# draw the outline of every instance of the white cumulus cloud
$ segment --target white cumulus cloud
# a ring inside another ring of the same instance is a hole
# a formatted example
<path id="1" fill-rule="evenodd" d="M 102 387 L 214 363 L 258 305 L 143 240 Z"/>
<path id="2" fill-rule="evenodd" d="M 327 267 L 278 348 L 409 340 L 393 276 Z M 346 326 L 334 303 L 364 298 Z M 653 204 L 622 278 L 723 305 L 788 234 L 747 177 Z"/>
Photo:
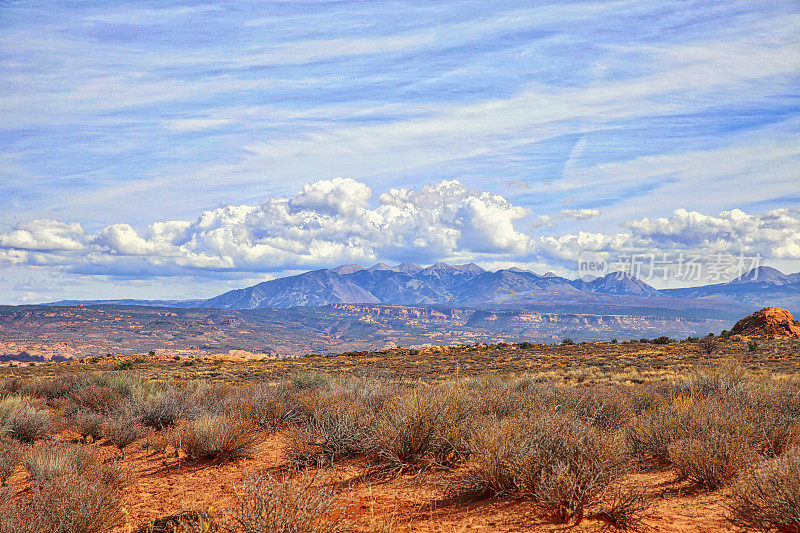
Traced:
<path id="1" fill-rule="evenodd" d="M 538 215 L 498 194 L 469 189 L 457 180 L 428 184 L 416 189 L 394 188 L 377 195 L 365 184 L 347 177 L 308 183 L 290 197 L 270 197 L 260 205 L 232 205 L 205 211 L 193 220 L 158 221 L 140 229 L 123 222 L 112 224 L 95 233 L 87 233 L 80 224 L 46 220 L 27 221 L 0 235 L 0 264 L 56 267 L 80 273 L 149 277 L 162 275 L 273 272 L 318 268 L 353 262 L 369 263 L 386 260 L 510 262 L 567 266 L 585 249 L 609 254 L 627 252 L 653 253 L 684 252 L 704 254 L 759 254 L 766 259 L 800 260 L 800 209 L 780 209 L 753 215 L 737 209 L 711 215 L 679 208 L 668 217 L 628 220 L 617 233 L 587 232 L 536 237 L 522 230 L 558 219 L 586 220 L 600 216 L 599 209 L 568 209 L 552 215 Z"/>

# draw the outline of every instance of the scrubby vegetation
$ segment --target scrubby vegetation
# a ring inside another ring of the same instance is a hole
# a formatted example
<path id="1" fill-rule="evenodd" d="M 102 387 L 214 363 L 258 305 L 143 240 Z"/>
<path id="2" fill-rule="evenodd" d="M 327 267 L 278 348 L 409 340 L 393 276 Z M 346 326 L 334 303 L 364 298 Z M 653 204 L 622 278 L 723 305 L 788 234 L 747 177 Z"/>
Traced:
<path id="1" fill-rule="evenodd" d="M 278 533 L 332 533 L 345 530 L 340 522 L 330 515 L 336 504 L 334 491 L 322 478 L 303 475 L 294 480 L 278 480 L 267 473 L 249 475 L 235 491 L 235 502 L 230 511 L 232 526 L 245 533 L 273 532 Z"/>
<path id="2" fill-rule="evenodd" d="M 0 480 L 5 488 L 0 495 L 0 532 L 104 532 L 128 520 L 119 491 L 132 477 L 119 461 L 140 447 L 162 457 L 167 468 L 187 464 L 218 466 L 258 456 L 265 440 L 277 434 L 285 447 L 288 467 L 280 472 L 253 472 L 237 484 L 233 501 L 217 511 L 193 511 L 169 517 L 186 525 L 186 531 L 333 531 L 344 527 L 348 487 L 326 473 L 326 467 L 343 466 L 385 479 L 412 474 L 414 480 L 436 479 L 435 487 L 451 498 L 522 498 L 550 520 L 570 525 L 592 518 L 621 529 L 638 528 L 654 500 L 632 480 L 637 473 L 657 469 L 670 472 L 699 491 L 716 491 L 726 506 L 730 522 L 738 527 L 757 530 L 798 531 L 800 514 L 800 381 L 759 376 L 735 362 L 685 372 L 681 378 L 639 383 L 588 384 L 579 378 L 567 383 L 540 374 L 466 377 L 432 382 L 394 378 L 332 376 L 318 373 L 295 374 L 280 382 L 237 385 L 145 380 L 128 371 L 71 375 L 27 381 L 7 381 L 0 388 Z"/>

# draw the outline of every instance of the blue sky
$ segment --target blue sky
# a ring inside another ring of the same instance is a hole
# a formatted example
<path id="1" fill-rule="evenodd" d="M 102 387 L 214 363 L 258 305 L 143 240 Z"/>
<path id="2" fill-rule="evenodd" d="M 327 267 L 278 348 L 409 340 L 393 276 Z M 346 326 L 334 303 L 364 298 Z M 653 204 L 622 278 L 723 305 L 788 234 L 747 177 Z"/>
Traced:
<path id="1" fill-rule="evenodd" d="M 769 263 L 791 272 L 800 270 L 800 12 L 798 2 L 622 1 L 589 2 L 361 2 L 331 1 L 188 3 L 174 2 L 3 2 L 0 13 L 0 303 L 22 303 L 70 297 L 198 297 L 285 273 L 345 263 L 398 259 L 476 261 L 491 267 L 514 265 L 569 274 L 574 255 L 584 248 L 610 254 L 629 249 L 760 254 Z M 250 206 L 226 218 L 218 212 L 226 206 Z M 698 235 L 687 244 L 686 227 Z"/>

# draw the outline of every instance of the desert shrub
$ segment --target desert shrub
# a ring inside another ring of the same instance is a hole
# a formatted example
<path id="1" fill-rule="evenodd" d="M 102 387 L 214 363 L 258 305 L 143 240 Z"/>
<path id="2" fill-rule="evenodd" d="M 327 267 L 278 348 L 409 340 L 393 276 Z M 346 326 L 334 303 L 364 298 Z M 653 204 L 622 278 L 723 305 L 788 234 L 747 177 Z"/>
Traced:
<path id="1" fill-rule="evenodd" d="M 483 416 L 499 418 L 505 418 L 513 415 L 525 409 L 529 404 L 530 397 L 522 394 L 518 391 L 504 386 L 485 387 L 475 392 L 471 399 L 473 416 Z"/>
<path id="2" fill-rule="evenodd" d="M 105 373 L 95 374 L 92 379 L 98 385 L 109 387 L 117 391 L 123 397 L 128 398 L 137 394 L 143 395 L 153 394 L 159 387 L 153 383 L 145 382 L 142 378 L 130 373 L 122 372 L 109 372 Z"/>
<path id="3" fill-rule="evenodd" d="M 273 431 L 289 422 L 298 422 L 302 417 L 301 401 L 293 394 L 291 388 L 281 385 L 259 385 L 257 386 L 249 387 L 231 396 L 229 400 L 230 404 L 227 410 L 240 417 L 250 420 L 265 430 Z"/>
<path id="4" fill-rule="evenodd" d="M 677 393 L 705 398 L 710 397 L 715 397 L 728 401 L 736 400 L 735 396 L 743 396 L 751 389 L 755 380 L 746 367 L 735 361 L 726 361 L 719 365 L 693 372 L 682 382 L 677 385 Z"/>
<path id="5" fill-rule="evenodd" d="M 681 417 L 665 399 L 658 404 L 640 413 L 627 424 L 624 428 L 629 445 L 633 454 L 643 460 L 655 460 L 663 464 L 669 463 L 668 446 L 682 435 L 682 422 Z"/>
<path id="6" fill-rule="evenodd" d="M 23 442 L 32 442 L 50 433 L 54 428 L 52 417 L 48 411 L 36 407 L 27 401 L 17 397 L 8 397 L 0 401 L 0 437 L 4 432 Z"/>
<path id="7" fill-rule="evenodd" d="M 629 397 L 622 389 L 618 388 L 596 386 L 582 389 L 569 388 L 559 394 L 556 403 L 574 413 L 576 417 L 596 427 L 603 429 L 618 428 L 623 426 L 633 415 L 633 407 Z"/>
<path id="8" fill-rule="evenodd" d="M 219 416 L 207 416 L 192 420 L 172 430 L 168 437 L 174 447 L 183 450 L 190 459 L 213 458 L 224 460 L 232 460 L 254 456 L 258 449 L 262 440 L 261 430 L 249 420 L 236 418 L 226 415 Z"/>
<path id="9" fill-rule="evenodd" d="M 195 383 L 195 387 L 193 394 L 197 399 L 198 403 L 197 407 L 202 414 L 222 414 L 228 411 L 231 406 L 233 401 L 244 399 L 245 395 L 241 394 L 240 388 L 231 385 L 223 384 L 214 384 L 203 381 L 199 381 Z"/>
<path id="10" fill-rule="evenodd" d="M 107 386 L 90 383 L 70 392 L 69 397 L 74 403 L 80 407 L 101 413 L 109 413 L 118 410 L 123 400 L 122 395 L 114 388 Z"/>
<path id="11" fill-rule="evenodd" d="M 299 373 L 291 375 L 289 379 L 292 386 L 300 390 L 309 389 L 319 390 L 328 387 L 330 383 L 330 376 L 323 374 L 311 372 Z"/>
<path id="12" fill-rule="evenodd" d="M 0 441 L 0 485 L 6 486 L 8 479 L 13 475 L 21 461 L 23 456 L 23 450 L 20 444 L 12 440 L 3 437 Z"/>
<path id="13" fill-rule="evenodd" d="M 626 453 L 624 439 L 618 433 L 602 431 L 563 415 L 551 412 L 529 417 L 510 418 L 494 423 L 484 424 L 478 429 L 470 444 L 471 458 L 469 467 L 461 486 L 472 491 L 487 491 L 499 493 L 516 492 L 530 494 L 540 506 L 563 522 L 582 517 L 585 507 L 598 503 L 606 489 L 626 471 Z"/>
<path id="14" fill-rule="evenodd" d="M 92 411 L 82 409 L 74 412 L 69 418 L 75 429 L 81 437 L 84 443 L 88 442 L 90 436 L 93 442 L 103 436 L 103 428 L 106 421 L 106 417 L 99 413 Z"/>
<path id="15" fill-rule="evenodd" d="M 758 343 L 754 340 L 748 340 L 747 343 L 747 352 L 751 352 L 755 351 L 758 347 Z"/>
<path id="16" fill-rule="evenodd" d="M 636 487 L 623 487 L 616 485 L 606 492 L 601 503 L 591 512 L 591 518 L 603 520 L 618 530 L 642 530 L 643 520 L 649 515 L 650 503 L 646 495 Z"/>
<path id="17" fill-rule="evenodd" d="M 561 344 L 564 345 L 573 345 L 575 344 L 573 340 L 569 338 L 566 338 L 562 340 Z"/>
<path id="18" fill-rule="evenodd" d="M 89 475 L 71 473 L 33 485 L 29 498 L 24 502 L 31 510 L 33 522 L 37 527 L 33 531 L 59 533 L 98 533 L 105 532 L 121 524 L 123 517 L 119 493 L 116 488 L 100 478 Z"/>
<path id="19" fill-rule="evenodd" d="M 342 530 L 338 520 L 331 515 L 336 505 L 333 489 L 321 481 L 319 477 L 302 476 L 298 479 L 279 481 L 267 473 L 249 475 L 240 486 L 235 487 L 233 504 L 230 513 L 234 525 L 245 533 L 273 532 L 278 533 L 331 533 Z"/>
<path id="20" fill-rule="evenodd" d="M 138 417 L 141 423 L 157 429 L 161 429 L 175 425 L 179 420 L 190 420 L 202 415 L 202 401 L 196 391 L 186 386 L 170 385 L 161 388 L 152 389 L 146 388 L 135 390 L 124 410 L 132 416 Z"/>
<path id="21" fill-rule="evenodd" d="M 665 345 L 670 343 L 671 339 L 667 336 L 659 336 L 661 337 L 654 338 L 652 341 L 653 344 L 660 345 Z"/>
<path id="22" fill-rule="evenodd" d="M 106 419 L 102 426 L 102 434 L 105 439 L 117 447 L 120 451 L 124 459 L 125 456 L 125 447 L 137 440 L 143 438 L 150 432 L 135 419 L 117 416 Z"/>
<path id="23" fill-rule="evenodd" d="M 728 483 L 741 471 L 757 459 L 747 439 L 743 436 L 717 431 L 713 431 L 708 434 L 697 437 L 679 439 L 669 445 L 669 458 L 682 476 L 699 485 L 711 490 L 717 489 Z"/>
<path id="24" fill-rule="evenodd" d="M 135 365 L 134 361 L 130 360 L 128 361 L 124 361 L 119 363 L 113 367 L 114 370 L 119 371 L 123 371 L 132 369 Z"/>
<path id="25" fill-rule="evenodd" d="M 80 374 L 68 374 L 61 376 L 41 380 L 35 383 L 33 394 L 38 397 L 47 399 L 62 398 L 69 396 L 72 392 L 81 388 L 87 384 L 87 376 Z"/>
<path id="26" fill-rule="evenodd" d="M 206 509 L 192 510 L 184 511 L 180 513 L 159 518 L 139 528 L 138 533 L 217 533 L 223 531 L 221 524 L 217 518 L 218 514 L 215 508 L 210 507 Z"/>
<path id="27" fill-rule="evenodd" d="M 719 345 L 719 341 L 713 337 L 705 337 L 698 340 L 696 344 L 697 344 L 701 351 L 709 355 L 718 349 Z"/>
<path id="28" fill-rule="evenodd" d="M 444 462 L 466 451 L 466 443 L 471 431 L 470 422 L 473 418 L 470 398 L 463 389 L 450 385 L 414 389 L 396 398 L 384 406 L 377 419 L 375 432 L 377 455 L 384 462 L 400 467 L 405 467 L 416 464 L 427 458 L 435 462 Z"/>
<path id="29" fill-rule="evenodd" d="M 663 464 L 673 463 L 688 477 L 709 488 L 718 486 L 714 480 L 717 474 L 701 473 L 707 468 L 721 476 L 720 482 L 730 478 L 726 472 L 734 472 L 740 467 L 747 451 L 765 447 L 764 438 L 765 432 L 756 427 L 752 414 L 741 406 L 735 406 L 726 396 L 706 398 L 699 395 L 678 395 L 663 398 L 652 407 L 642 411 L 624 428 L 633 454 L 643 460 L 654 459 Z M 679 440 L 684 442 L 673 447 Z"/>
<path id="30" fill-rule="evenodd" d="M 750 472 L 740 477 L 731 487 L 726 504 L 730 514 L 729 519 L 736 527 L 761 531 L 800 532 L 800 448 L 792 448 L 783 455 L 765 462 Z"/>
<path id="31" fill-rule="evenodd" d="M 325 403 L 312 413 L 307 422 L 294 427 L 288 435 L 288 454 L 294 464 L 317 464 L 323 462 L 331 462 L 373 450 L 375 445 L 373 436 L 376 414 L 368 405 L 353 397 L 340 395 L 326 398 Z"/>
<path id="32" fill-rule="evenodd" d="M 103 462 L 94 448 L 82 445 L 54 442 L 50 442 L 35 446 L 29 449 L 24 458 L 24 464 L 29 473 L 34 484 L 41 484 L 56 478 L 63 477 L 74 474 L 97 480 L 118 487 L 128 484 L 132 478 L 132 473 L 127 468 L 116 462 Z"/>

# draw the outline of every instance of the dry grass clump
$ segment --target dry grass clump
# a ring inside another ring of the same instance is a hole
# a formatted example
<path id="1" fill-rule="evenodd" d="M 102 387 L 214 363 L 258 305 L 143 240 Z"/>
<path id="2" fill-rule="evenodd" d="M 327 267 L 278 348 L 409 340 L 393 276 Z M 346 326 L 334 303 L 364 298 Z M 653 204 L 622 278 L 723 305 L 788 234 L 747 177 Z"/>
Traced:
<path id="1" fill-rule="evenodd" d="M 208 458 L 219 459 L 224 461 L 250 457 L 254 456 L 259 449 L 263 436 L 260 428 L 248 420 L 224 415 L 202 417 L 198 419 L 189 421 L 183 425 L 175 428 L 167 434 L 167 440 L 177 449 L 183 450 L 190 459 Z"/>
<path id="2" fill-rule="evenodd" d="M 99 467 L 101 462 L 94 449 L 85 446 L 59 443 L 47 443 L 30 449 L 26 455 L 24 462 L 35 483 L 42 482 L 71 473 L 81 473 Z"/>
<path id="3" fill-rule="evenodd" d="M 553 514 L 562 522 L 581 519 L 586 508 L 600 502 L 606 489 L 627 470 L 625 439 L 618 433 L 600 430 L 558 413 L 548 412 L 537 415 L 515 417 L 487 424 L 477 430 L 470 444 L 471 459 L 469 469 L 460 487 L 469 491 L 504 493 L 521 493 L 531 495 L 542 508 Z"/>
<path id="4" fill-rule="evenodd" d="M 652 388 L 650 398 L 625 427 L 628 440 L 634 453 L 643 460 L 656 460 L 663 464 L 676 464 L 683 474 L 710 488 L 719 486 L 754 459 L 756 453 L 766 457 L 778 456 L 785 449 L 800 442 L 800 395 L 796 384 L 755 378 L 739 365 L 725 364 L 720 367 L 693 374 L 680 383 Z"/>
<path id="5" fill-rule="evenodd" d="M 782 456 L 764 462 L 752 471 L 740 477 L 732 486 L 728 496 L 727 506 L 730 512 L 729 518 L 734 525 L 742 528 L 763 531 L 800 532 L 800 447 L 787 450 Z"/>
<path id="6" fill-rule="evenodd" d="M 17 521 L 16 528 L 8 531 L 21 531 L 63 533 L 99 533 L 108 531 L 122 523 L 123 517 L 119 493 L 115 487 L 109 485 L 105 480 L 85 475 L 71 473 L 34 484 L 29 494 L 13 503 L 11 513 Z"/>
<path id="7" fill-rule="evenodd" d="M 23 448 L 20 444 L 10 439 L 4 438 L 0 438 L 0 486 L 6 486 L 8 480 L 14 473 L 21 462 L 24 453 Z"/>
<path id="8" fill-rule="evenodd" d="M 278 480 L 267 473 L 249 475 L 241 485 L 235 488 L 234 503 L 229 511 L 234 528 L 247 533 L 261 533 L 265 532 L 284 533 L 331 533 L 343 530 L 337 517 L 333 516 L 336 506 L 336 498 L 331 486 L 325 483 L 318 477 L 303 475 L 293 480 Z"/>
<path id="9" fill-rule="evenodd" d="M 100 413 L 110 413 L 119 410 L 124 398 L 121 393 L 114 388 L 107 386 L 90 383 L 70 392 L 69 399 L 81 408 Z"/>
<path id="10" fill-rule="evenodd" d="M 646 530 L 643 526 L 643 520 L 650 515 L 650 502 L 647 496 L 637 487 L 622 487 L 615 485 L 608 490 L 603 497 L 603 501 L 590 514 L 591 518 L 602 520 L 617 529 L 624 530 Z"/>
<path id="11" fill-rule="evenodd" d="M 92 448 L 79 445 L 49 443 L 34 447 L 26 455 L 25 464 L 31 475 L 31 488 L 15 498 L 7 497 L 5 502 L 0 501 L 3 507 L 0 531 L 14 533 L 20 532 L 43 533 L 96 533 L 105 532 L 121 524 L 123 516 L 120 500 L 119 489 L 130 480 L 129 473 L 116 465 L 103 464 Z"/>
<path id="12" fill-rule="evenodd" d="M 11 396 L 0 400 L 0 436 L 7 434 L 23 442 L 32 442 L 52 432 L 54 428 L 52 417 L 48 411 L 36 407 L 29 402 L 17 396 Z"/>

